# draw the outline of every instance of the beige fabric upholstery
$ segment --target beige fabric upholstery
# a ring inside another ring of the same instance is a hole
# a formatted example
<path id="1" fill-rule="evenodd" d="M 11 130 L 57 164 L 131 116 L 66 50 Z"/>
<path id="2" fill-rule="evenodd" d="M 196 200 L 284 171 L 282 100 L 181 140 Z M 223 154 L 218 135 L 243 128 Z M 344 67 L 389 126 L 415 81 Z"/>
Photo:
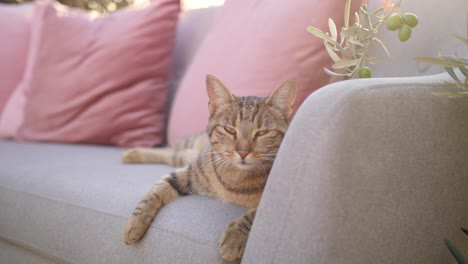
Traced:
<path id="1" fill-rule="evenodd" d="M 359 80 L 340 82 L 321 89 L 309 97 L 296 115 L 288 132 L 276 161 L 259 208 L 244 258 L 242 263 L 312 263 L 316 264 L 409 263 L 449 263 L 453 261 L 444 244 L 444 238 L 452 239 L 468 256 L 468 239 L 459 229 L 468 225 L 468 101 L 440 98 L 432 95 L 430 91 L 445 91 L 451 88 L 443 82 L 450 79 L 446 74 L 426 77 Z"/>

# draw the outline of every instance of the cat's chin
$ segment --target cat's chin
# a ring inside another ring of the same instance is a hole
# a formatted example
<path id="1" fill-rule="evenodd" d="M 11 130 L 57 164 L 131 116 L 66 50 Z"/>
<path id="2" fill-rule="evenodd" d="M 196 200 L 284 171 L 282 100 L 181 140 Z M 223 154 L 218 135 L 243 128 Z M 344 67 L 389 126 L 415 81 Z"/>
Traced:
<path id="1" fill-rule="evenodd" d="M 256 164 L 254 163 L 250 163 L 239 161 L 237 162 L 235 162 L 234 165 L 238 168 L 242 170 L 250 170 L 255 168 L 256 166 Z"/>
<path id="2" fill-rule="evenodd" d="M 242 170 L 246 170 L 253 169 L 255 166 L 255 164 L 243 162 L 237 162 L 233 164 L 238 168 Z"/>

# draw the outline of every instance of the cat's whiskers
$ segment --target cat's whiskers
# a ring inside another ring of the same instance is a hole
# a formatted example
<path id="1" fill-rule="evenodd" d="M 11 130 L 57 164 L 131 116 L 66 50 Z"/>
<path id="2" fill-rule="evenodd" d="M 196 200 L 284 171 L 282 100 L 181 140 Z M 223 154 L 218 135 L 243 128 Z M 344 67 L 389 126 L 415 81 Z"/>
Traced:
<path id="1" fill-rule="evenodd" d="M 210 164 L 215 165 L 219 165 L 216 163 L 220 163 L 219 162 L 224 160 L 223 157 L 219 156 L 215 156 L 215 157 L 210 158 L 206 160 L 202 163 L 202 166 L 206 166 Z"/>
<path id="2" fill-rule="evenodd" d="M 274 156 L 274 157 L 278 154 L 276 153 L 263 153 L 259 155 L 262 156 Z"/>
<path id="3" fill-rule="evenodd" d="M 262 163 L 264 162 L 260 162 L 259 164 L 258 162 L 258 166 L 262 169 L 264 174 L 267 175 L 268 174 L 268 170 L 264 164 Z"/>

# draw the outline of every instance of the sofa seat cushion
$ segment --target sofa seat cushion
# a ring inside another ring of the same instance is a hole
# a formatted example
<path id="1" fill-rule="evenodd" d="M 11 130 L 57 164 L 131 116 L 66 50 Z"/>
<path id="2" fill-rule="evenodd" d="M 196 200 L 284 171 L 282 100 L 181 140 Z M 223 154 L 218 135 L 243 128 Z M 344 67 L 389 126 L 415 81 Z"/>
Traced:
<path id="1" fill-rule="evenodd" d="M 78 145 L 67 145 L 0 141 L 0 207 L 3 211 L 0 215 L 0 237 L 19 245 L 61 262 L 84 263 L 187 263 L 222 263 L 218 253 L 218 240 L 223 230 L 230 222 L 243 214 L 247 209 L 206 197 L 196 196 L 183 197 L 162 209 L 143 240 L 135 246 L 127 246 L 122 242 L 121 232 L 135 206 L 150 187 L 173 168 L 162 165 L 123 165 L 120 160 L 122 149 L 114 147 L 105 147 Z"/>

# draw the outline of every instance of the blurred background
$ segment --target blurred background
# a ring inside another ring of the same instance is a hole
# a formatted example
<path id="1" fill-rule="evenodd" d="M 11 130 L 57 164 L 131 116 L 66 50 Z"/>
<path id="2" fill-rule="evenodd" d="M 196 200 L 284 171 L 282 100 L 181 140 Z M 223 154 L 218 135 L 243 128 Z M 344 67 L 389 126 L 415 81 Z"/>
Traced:
<path id="1" fill-rule="evenodd" d="M 56 0 L 61 3 L 68 6 L 80 8 L 80 9 L 96 11 L 103 14 L 110 13 L 127 6 L 144 6 L 150 3 L 150 0 Z M 204 8 L 212 6 L 222 5 L 224 2 L 224 0 L 181 0 L 182 5 L 182 9 L 193 9 Z M 33 0 L 0 0 L 0 3 L 4 3 L 15 4 L 26 2 L 30 2 Z"/>

